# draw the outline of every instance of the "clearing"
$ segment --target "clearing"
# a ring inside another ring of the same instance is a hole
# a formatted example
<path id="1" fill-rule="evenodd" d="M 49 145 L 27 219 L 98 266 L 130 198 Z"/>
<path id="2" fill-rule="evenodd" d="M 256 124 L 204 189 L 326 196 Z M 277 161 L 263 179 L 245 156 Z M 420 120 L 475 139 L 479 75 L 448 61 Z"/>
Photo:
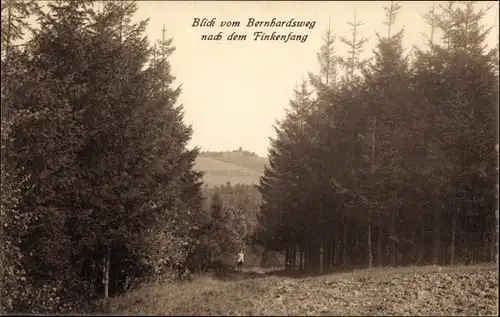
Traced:
<path id="1" fill-rule="evenodd" d="M 387 268 L 363 270 L 309 277 L 290 277 L 279 271 L 266 272 L 259 269 L 254 269 L 241 273 L 227 273 L 223 275 L 199 276 L 186 283 L 145 286 L 124 296 L 110 299 L 107 313 L 115 314 L 164 315 L 359 315 L 498 315 L 498 266 L 494 264 L 483 265 L 444 267 L 429 266 L 423 267 Z"/>

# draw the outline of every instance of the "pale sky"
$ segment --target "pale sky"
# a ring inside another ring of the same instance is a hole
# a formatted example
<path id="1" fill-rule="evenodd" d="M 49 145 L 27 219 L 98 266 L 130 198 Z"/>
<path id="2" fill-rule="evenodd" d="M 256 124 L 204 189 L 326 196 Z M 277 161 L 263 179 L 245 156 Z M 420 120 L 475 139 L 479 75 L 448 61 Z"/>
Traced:
<path id="1" fill-rule="evenodd" d="M 311 71 L 317 72 L 320 67 L 315 56 L 323 42 L 321 38 L 330 21 L 336 35 L 350 36 L 350 27 L 346 23 L 353 20 L 355 8 L 358 20 L 366 24 L 360 28 L 361 35 L 372 39 L 365 47 L 365 53 L 370 53 L 376 41 L 375 30 L 386 35 L 383 6 L 389 6 L 391 1 L 343 1 L 271 2 L 205 1 L 201 2 L 175 1 L 140 1 L 136 19 L 150 18 L 148 37 L 152 40 L 161 38 L 163 24 L 167 30 L 166 37 L 172 37 L 177 48 L 171 59 L 172 69 L 178 84 L 182 83 L 183 91 L 179 101 L 184 105 L 186 123 L 193 125 L 194 133 L 190 146 L 198 145 L 204 150 L 234 150 L 240 146 L 261 156 L 267 156 L 268 137 L 274 137 L 273 125 L 276 119 L 282 118 L 296 84 Z M 420 33 L 429 31 L 419 14 L 432 5 L 432 1 L 403 1 L 401 12 L 396 21 L 396 28 L 405 27 L 404 45 L 408 48 L 413 44 L 420 45 L 424 40 Z M 313 30 L 306 28 L 246 28 L 247 19 L 269 20 L 274 17 L 278 20 L 294 20 L 317 21 Z M 260 29 L 269 33 L 275 30 L 285 34 L 291 32 L 309 35 L 306 42 L 254 41 L 252 33 Z M 498 4 L 494 1 L 479 2 L 477 6 L 494 5 L 483 23 L 496 27 L 489 36 L 490 45 L 495 46 L 498 41 Z M 232 42 L 224 39 L 220 41 L 201 41 L 202 34 L 216 34 L 221 31 L 226 36 L 235 31 L 248 36 L 246 41 Z M 191 27 L 194 17 L 216 19 L 215 27 Z M 242 21 L 239 28 L 220 27 L 220 21 Z M 336 50 L 342 54 L 348 49 L 339 43 Z"/>
<path id="2" fill-rule="evenodd" d="M 321 38 L 330 23 L 335 35 L 350 36 L 350 27 L 347 22 L 352 21 L 356 10 L 357 20 L 365 23 L 359 30 L 362 36 L 372 38 L 365 46 L 365 54 L 370 55 L 376 41 L 375 30 L 385 36 L 386 30 L 383 6 L 390 6 L 390 1 L 239 1 L 139 1 L 135 20 L 150 18 L 147 34 L 151 42 L 161 38 L 163 25 L 167 28 L 166 36 L 172 38 L 176 50 L 170 59 L 177 86 L 182 83 L 183 91 L 178 102 L 184 105 L 185 122 L 193 125 L 194 133 L 190 146 L 199 146 L 204 150 L 220 151 L 236 149 L 240 146 L 261 156 L 266 156 L 270 137 L 274 137 L 273 125 L 276 119 L 281 119 L 296 86 L 310 71 L 317 73 L 319 69 L 316 54 L 323 43 Z M 405 26 L 404 44 L 409 50 L 413 44 L 420 46 L 426 41 L 421 34 L 430 32 L 420 15 L 432 6 L 432 1 L 401 1 L 402 8 L 395 25 L 396 31 Z M 280 20 L 317 21 L 313 29 L 277 27 L 273 28 L 246 28 L 249 17 L 258 20 Z M 252 33 L 261 30 L 268 33 L 275 31 L 284 34 L 293 33 L 309 35 L 305 43 L 295 41 L 254 41 Z M 482 23 L 494 27 L 488 38 L 488 44 L 493 48 L 498 42 L 498 3 L 494 1 L 480 1 L 476 7 L 494 5 Z M 191 27 L 194 17 L 211 19 L 216 18 L 215 27 Z M 247 40 L 235 42 L 224 40 L 233 31 L 247 35 Z M 201 41 L 202 34 L 216 34 L 223 31 L 223 41 Z M 239 28 L 220 27 L 220 21 L 242 21 Z M 337 43 L 336 51 L 345 56 L 347 49 L 343 44 Z M 438 4 L 444 1 L 434 1 Z"/>

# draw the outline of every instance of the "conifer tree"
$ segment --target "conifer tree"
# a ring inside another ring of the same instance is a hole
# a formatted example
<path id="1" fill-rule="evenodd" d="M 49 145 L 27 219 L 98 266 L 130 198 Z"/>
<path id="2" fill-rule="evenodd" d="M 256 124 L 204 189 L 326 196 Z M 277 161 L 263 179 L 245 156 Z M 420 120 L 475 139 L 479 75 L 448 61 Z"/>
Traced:
<path id="1" fill-rule="evenodd" d="M 192 170 L 198 150 L 185 150 L 192 132 L 183 122 L 182 108 L 174 106 L 181 89 L 172 87 L 173 78 L 167 58 L 173 50 L 166 42 L 156 64 L 148 64 L 153 54 L 144 33 L 147 22 L 131 23 L 131 17 L 137 9 L 136 3 L 104 2 L 98 12 L 92 1 L 58 1 L 47 5 L 48 10 L 36 12 L 41 25 L 33 34 L 15 79 L 13 112 L 33 113 L 32 119 L 19 122 L 12 127 L 12 159 L 18 168 L 25 167 L 24 176 L 31 175 L 23 191 L 22 212 L 36 214 L 35 221 L 23 238 L 22 252 L 31 252 L 29 278 L 56 290 L 63 301 L 71 303 L 87 299 L 96 292 L 105 297 L 116 295 L 130 279 L 154 278 L 170 270 L 183 271 L 189 251 L 193 244 L 192 230 L 201 211 L 200 174 Z M 20 304 L 29 310 L 35 306 L 31 298 Z"/>
<path id="2" fill-rule="evenodd" d="M 374 52 L 375 56 L 374 62 L 364 73 L 367 88 L 365 97 L 367 101 L 369 118 L 367 141 L 367 155 L 370 159 L 366 173 L 370 180 L 370 193 L 372 201 L 372 208 L 377 214 L 377 228 L 376 251 L 378 264 L 382 265 L 382 252 L 385 244 L 383 240 L 384 231 L 390 230 L 389 238 L 391 246 L 391 260 L 394 265 L 396 260 L 396 240 L 395 225 L 398 205 L 400 197 L 388 196 L 384 195 L 391 187 L 400 186 L 406 177 L 402 168 L 402 153 L 404 149 L 404 131 L 408 119 L 405 114 L 404 104 L 408 97 L 406 90 L 409 80 L 408 62 L 403 54 L 402 42 L 403 30 L 392 34 L 394 24 L 400 5 L 396 2 L 391 1 L 391 5 L 385 8 L 388 37 L 382 37 L 377 34 L 379 41 L 377 48 Z M 389 219 L 391 224 L 389 228 L 384 228 L 385 214 L 390 215 Z"/>
<path id="3" fill-rule="evenodd" d="M 320 65 L 320 71 L 318 75 L 309 72 L 309 79 L 311 84 L 320 95 L 323 90 L 329 90 L 336 85 L 338 78 L 338 58 L 335 51 L 335 43 L 337 39 L 337 36 L 335 36 L 329 20 L 329 24 L 322 38 L 324 43 L 320 48 L 320 50 L 317 54 L 317 59 Z"/>
<path id="4" fill-rule="evenodd" d="M 495 258 L 497 238 L 497 210 L 494 205 L 497 172 L 494 161 L 497 156 L 494 119 L 498 109 L 493 101 L 498 97 L 498 51 L 483 44 L 488 30 L 480 25 L 484 10 L 476 10 L 473 2 L 460 3 L 450 2 L 438 9 L 434 6 L 425 17 L 430 29 L 427 48 L 416 48 L 415 62 L 411 64 L 402 44 L 403 30 L 395 32 L 395 22 L 400 5 L 395 1 L 386 10 L 387 36 L 379 36 L 372 63 L 361 68 L 363 77 L 351 76 L 348 70 L 345 80 L 333 89 L 322 88 L 306 117 L 297 116 L 279 127 L 270 151 L 270 165 L 261 181 L 260 187 L 263 197 L 261 222 L 263 233 L 261 237 L 269 247 L 287 250 L 286 265 L 288 269 L 296 267 L 294 249 L 300 245 L 299 268 L 317 268 L 322 254 L 324 267 L 341 264 L 360 264 L 397 265 L 415 263 L 424 264 L 433 262 L 439 265 L 475 261 L 488 261 Z"/>
<path id="5" fill-rule="evenodd" d="M 361 59 L 360 56 L 363 51 L 363 46 L 368 42 L 369 38 L 363 37 L 359 38 L 359 28 L 365 24 L 357 20 L 356 13 L 355 9 L 353 21 L 346 23 L 351 27 L 352 33 L 350 39 L 344 36 L 340 37 L 341 42 L 349 47 L 348 54 L 350 55 L 346 58 L 340 58 L 341 65 L 346 70 L 345 77 L 345 83 L 351 83 L 355 80 L 355 76 L 357 71 L 361 70 L 368 61 L 368 59 Z"/>
<path id="6" fill-rule="evenodd" d="M 427 80 L 416 87 L 419 95 L 426 96 L 426 103 L 420 107 L 426 114 L 428 131 L 426 135 L 431 135 L 426 156 L 426 163 L 437 168 L 437 161 L 447 161 L 446 167 L 431 171 L 437 185 L 442 187 L 442 196 L 446 204 L 434 209 L 436 224 L 448 221 L 452 225 L 446 228 L 435 226 L 434 249 L 434 263 L 444 262 L 439 250 L 444 242 L 448 246 L 450 263 L 456 262 L 457 248 L 461 236 L 468 235 L 473 242 L 493 245 L 495 237 L 486 235 L 482 237 L 463 232 L 470 230 L 458 221 L 464 217 L 479 223 L 491 223 L 494 218 L 493 198 L 494 182 L 492 177 L 497 174 L 493 166 L 495 141 L 493 123 L 491 113 L 497 112 L 492 100 L 498 95 L 495 64 L 496 49 L 484 47 L 484 41 L 490 29 L 486 29 L 481 25 L 481 21 L 488 9 L 475 10 L 473 1 L 460 4 L 451 2 L 446 6 L 441 7 L 440 14 L 436 15 L 437 25 L 444 35 L 444 43 L 435 45 L 434 52 L 419 52 L 419 60 L 429 60 L 432 55 L 434 73 L 421 66 L 417 67 L 416 75 Z M 480 187 L 482 194 L 476 192 Z M 490 232 L 496 231 L 490 227 Z"/>
<path id="7" fill-rule="evenodd" d="M 357 134 L 360 128 L 359 111 L 360 100 L 358 92 L 362 83 L 361 78 L 357 74 L 369 60 L 365 59 L 361 60 L 360 55 L 363 51 L 363 45 L 369 40 L 365 37 L 359 38 L 359 27 L 364 24 L 356 19 L 356 12 L 354 12 L 354 21 L 348 23 L 352 28 L 352 39 L 342 36 L 339 41 L 349 46 L 349 56 L 345 58 L 339 57 L 340 64 L 345 72 L 337 94 L 332 95 L 323 102 L 327 104 L 336 106 L 331 106 L 327 118 L 327 124 L 321 127 L 325 137 L 323 148 L 328 149 L 324 155 L 325 164 L 331 166 L 326 182 L 330 184 L 333 179 L 332 195 L 335 191 L 336 209 L 329 211 L 334 213 L 335 222 L 339 225 L 334 238 L 330 238 L 337 247 L 336 253 L 342 253 L 341 260 L 345 266 L 350 261 L 349 254 L 354 255 L 354 252 L 348 250 L 347 238 L 355 229 L 350 224 L 353 218 L 358 216 L 353 214 L 361 208 L 352 208 L 357 204 L 361 203 L 352 194 L 356 192 L 353 180 L 354 172 L 358 168 L 360 154 L 358 150 L 359 144 Z M 329 254 L 334 254 L 335 247 L 330 247 Z M 350 188 L 349 193 L 344 191 L 345 187 Z M 337 246 L 342 244 L 342 250 Z M 341 187 L 336 186 L 341 184 Z"/>
<path id="8" fill-rule="evenodd" d="M 10 110 L 15 101 L 12 94 L 18 75 L 19 64 L 23 59 L 24 47 L 17 45 L 17 41 L 21 40 L 29 27 L 27 20 L 30 15 L 30 10 L 36 9 L 37 5 L 34 1 L 11 1 L 2 1 L 1 36 L 2 51 L 1 62 L 1 144 L 0 148 L 1 158 L 1 180 L 0 227 L 0 283 L 2 287 L 0 294 L 0 313 L 10 313 L 14 311 L 17 303 L 34 291 L 26 277 L 26 272 L 23 265 L 25 257 L 21 249 L 21 239 L 26 233 L 28 227 L 33 218 L 32 214 L 22 212 L 20 202 L 22 198 L 23 190 L 28 178 L 14 163 L 12 159 L 12 129 L 21 122 L 29 118 L 29 114 Z"/>
<path id="9" fill-rule="evenodd" d="M 277 138 L 273 140 L 269 155 L 270 165 L 265 170 L 259 186 L 263 201 L 261 209 L 261 223 L 266 230 L 261 234 L 267 238 L 268 244 L 271 248 L 286 250 L 288 256 L 286 261 L 288 270 L 292 262 L 292 254 L 295 254 L 295 243 L 301 241 L 306 242 L 310 231 L 310 226 L 314 224 L 314 213 L 308 212 L 312 199 L 307 197 L 307 193 L 311 191 L 311 180 L 314 178 L 310 172 L 315 173 L 310 167 L 307 160 L 313 156 L 307 153 L 311 146 L 311 137 L 314 132 L 308 119 L 312 110 L 310 97 L 311 93 L 307 89 L 305 80 L 301 86 L 294 90 L 295 98 L 290 103 L 290 107 L 284 120 L 275 127 Z M 277 236 L 281 236 L 281 240 L 276 240 Z"/>

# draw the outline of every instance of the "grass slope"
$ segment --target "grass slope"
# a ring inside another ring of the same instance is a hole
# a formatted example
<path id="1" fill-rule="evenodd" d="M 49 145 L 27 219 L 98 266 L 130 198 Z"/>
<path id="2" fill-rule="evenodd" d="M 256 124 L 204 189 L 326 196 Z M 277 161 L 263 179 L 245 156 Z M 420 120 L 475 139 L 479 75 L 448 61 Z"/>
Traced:
<path id="1" fill-rule="evenodd" d="M 238 183 L 245 184 L 258 184 L 260 178 L 263 174 L 265 164 L 267 164 L 267 160 L 268 159 L 256 156 L 245 156 L 238 152 L 223 152 L 216 156 L 207 156 L 202 153 L 197 159 L 195 163 L 195 170 L 201 171 L 205 172 L 204 179 L 204 183 L 209 186 L 221 185 L 229 182 L 234 185 Z"/>
<path id="2" fill-rule="evenodd" d="M 191 282 L 158 286 L 150 285 L 110 301 L 108 305 L 108 313 L 116 314 L 163 315 L 366 315 L 497 315 L 498 291 L 498 268 L 493 265 L 476 266 L 391 268 L 363 270 L 312 277 L 295 278 L 265 273 L 257 270 L 241 273 L 236 273 L 223 279 L 212 276 L 200 276 Z"/>

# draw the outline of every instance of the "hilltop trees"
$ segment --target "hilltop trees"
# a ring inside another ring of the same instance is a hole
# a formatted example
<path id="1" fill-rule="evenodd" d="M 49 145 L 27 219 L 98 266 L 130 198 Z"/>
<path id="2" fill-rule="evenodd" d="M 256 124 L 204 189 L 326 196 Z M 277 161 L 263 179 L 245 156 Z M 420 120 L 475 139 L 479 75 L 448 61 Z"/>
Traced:
<path id="1" fill-rule="evenodd" d="M 416 48 L 413 62 L 411 53 L 403 50 L 403 30 L 395 28 L 400 3 L 392 1 L 386 8 L 385 35 L 377 35 L 377 43 L 371 61 L 361 59 L 362 46 L 367 40 L 359 36 L 358 29 L 361 23 L 354 18 L 352 39 L 341 37 L 341 42 L 349 46 L 349 58 L 327 57 L 338 62 L 344 72 L 338 75 L 339 82 L 327 86 L 318 84 L 320 76 L 310 77 L 318 97 L 308 100 L 307 115 L 289 116 L 277 128 L 277 137 L 270 150 L 270 165 L 261 181 L 263 240 L 268 247 L 294 252 L 296 245 L 300 248 L 298 262 L 294 256 L 287 258 L 287 269 L 318 269 L 340 265 L 361 265 L 450 264 L 458 262 L 488 261 L 494 258 L 497 228 L 494 219 L 495 162 L 496 126 L 492 123 L 499 110 L 495 107 L 498 96 L 497 48 L 486 49 L 484 43 L 488 30 L 480 25 L 486 10 L 476 10 L 474 2 L 457 3 L 451 2 L 429 12 L 425 17 L 431 28 L 428 49 Z M 334 43 L 329 35 L 318 57 L 327 59 L 326 48 Z M 320 60 L 321 72 L 331 63 Z"/>

